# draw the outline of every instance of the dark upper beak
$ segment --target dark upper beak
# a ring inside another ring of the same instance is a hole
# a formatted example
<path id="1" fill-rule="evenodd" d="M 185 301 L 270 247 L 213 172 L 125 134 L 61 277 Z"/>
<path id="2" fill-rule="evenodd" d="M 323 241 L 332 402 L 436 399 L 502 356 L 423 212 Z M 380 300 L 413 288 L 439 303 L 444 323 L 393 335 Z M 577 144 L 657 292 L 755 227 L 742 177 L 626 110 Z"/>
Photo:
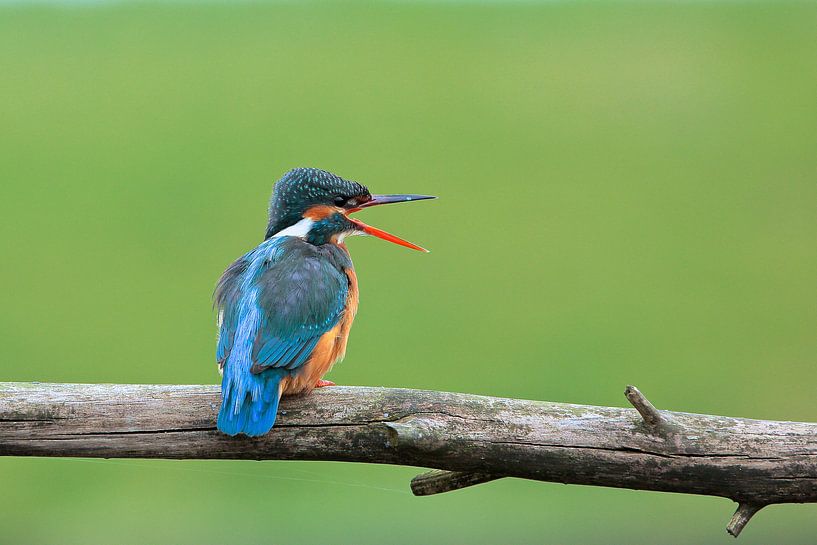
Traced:
<path id="1" fill-rule="evenodd" d="M 407 194 L 394 194 L 392 195 L 372 195 L 372 199 L 353 208 L 350 212 L 355 212 L 368 207 L 396 203 L 417 201 L 422 200 L 435 199 L 435 196 Z"/>

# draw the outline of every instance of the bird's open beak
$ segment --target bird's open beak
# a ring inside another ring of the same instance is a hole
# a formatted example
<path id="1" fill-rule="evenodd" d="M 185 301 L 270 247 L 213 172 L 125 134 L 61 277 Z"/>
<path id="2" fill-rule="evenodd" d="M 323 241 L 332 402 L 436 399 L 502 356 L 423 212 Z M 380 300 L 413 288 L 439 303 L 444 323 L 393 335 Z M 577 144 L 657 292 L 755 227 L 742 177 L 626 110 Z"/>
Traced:
<path id="1" fill-rule="evenodd" d="M 434 199 L 437 197 L 424 195 L 401 194 L 397 195 L 373 195 L 372 199 L 350 210 L 349 214 L 374 206 L 386 204 L 417 201 L 430 199 Z M 428 253 L 428 250 L 398 237 L 387 232 L 368 225 L 356 219 L 349 220 L 362 232 L 382 239 L 405 247 L 421 251 Z"/>

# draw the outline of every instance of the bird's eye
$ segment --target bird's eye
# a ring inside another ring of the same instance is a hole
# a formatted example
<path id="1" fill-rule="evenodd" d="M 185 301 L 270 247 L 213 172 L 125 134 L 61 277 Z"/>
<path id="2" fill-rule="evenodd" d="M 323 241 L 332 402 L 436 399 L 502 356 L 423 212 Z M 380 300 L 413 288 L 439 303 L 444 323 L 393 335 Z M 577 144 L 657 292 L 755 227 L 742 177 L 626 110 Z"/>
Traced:
<path id="1" fill-rule="evenodd" d="M 340 196 L 334 198 L 334 204 L 339 207 L 343 207 L 346 203 L 348 199 L 344 197 Z"/>

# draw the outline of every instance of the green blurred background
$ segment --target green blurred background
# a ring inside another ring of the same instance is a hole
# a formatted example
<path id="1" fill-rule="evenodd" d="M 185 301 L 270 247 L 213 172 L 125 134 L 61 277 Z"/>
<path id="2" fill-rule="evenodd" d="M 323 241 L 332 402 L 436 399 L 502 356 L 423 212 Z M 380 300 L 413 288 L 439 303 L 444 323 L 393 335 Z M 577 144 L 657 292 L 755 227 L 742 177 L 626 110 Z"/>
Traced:
<path id="1" fill-rule="evenodd" d="M 0 5 L 0 247 L 2 296 L 0 381 L 217 383 L 212 286 L 227 263 L 262 240 L 269 189 L 284 170 L 313 165 L 368 184 L 375 192 L 437 193 L 438 202 L 366 212 L 366 220 L 433 249 L 426 256 L 367 238 L 350 242 L 362 287 L 362 303 L 346 359 L 329 377 L 337 383 L 412 387 L 624 407 L 623 385 L 634 382 L 661 408 L 762 418 L 817 421 L 817 183 L 817 4 L 803 2 L 466 4 L 91 3 L 82 5 Z M 417 469 L 327 463 L 0 459 L 0 544 L 434 543 L 729 544 L 724 528 L 734 504 L 722 499 L 507 480 L 437 497 L 413 498 L 406 485 Z M 813 543 L 817 525 L 815 506 L 776 506 L 763 511 L 739 539 L 742 544 Z"/>

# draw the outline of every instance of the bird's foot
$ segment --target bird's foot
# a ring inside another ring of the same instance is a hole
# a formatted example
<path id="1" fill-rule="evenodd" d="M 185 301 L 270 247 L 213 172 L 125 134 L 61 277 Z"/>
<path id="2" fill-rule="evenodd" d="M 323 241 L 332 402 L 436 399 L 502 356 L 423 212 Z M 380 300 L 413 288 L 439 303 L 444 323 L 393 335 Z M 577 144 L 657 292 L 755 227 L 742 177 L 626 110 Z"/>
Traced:
<path id="1" fill-rule="evenodd" d="M 331 386 L 336 386 L 335 382 L 320 379 L 316 384 L 315 388 L 321 388 Z"/>

